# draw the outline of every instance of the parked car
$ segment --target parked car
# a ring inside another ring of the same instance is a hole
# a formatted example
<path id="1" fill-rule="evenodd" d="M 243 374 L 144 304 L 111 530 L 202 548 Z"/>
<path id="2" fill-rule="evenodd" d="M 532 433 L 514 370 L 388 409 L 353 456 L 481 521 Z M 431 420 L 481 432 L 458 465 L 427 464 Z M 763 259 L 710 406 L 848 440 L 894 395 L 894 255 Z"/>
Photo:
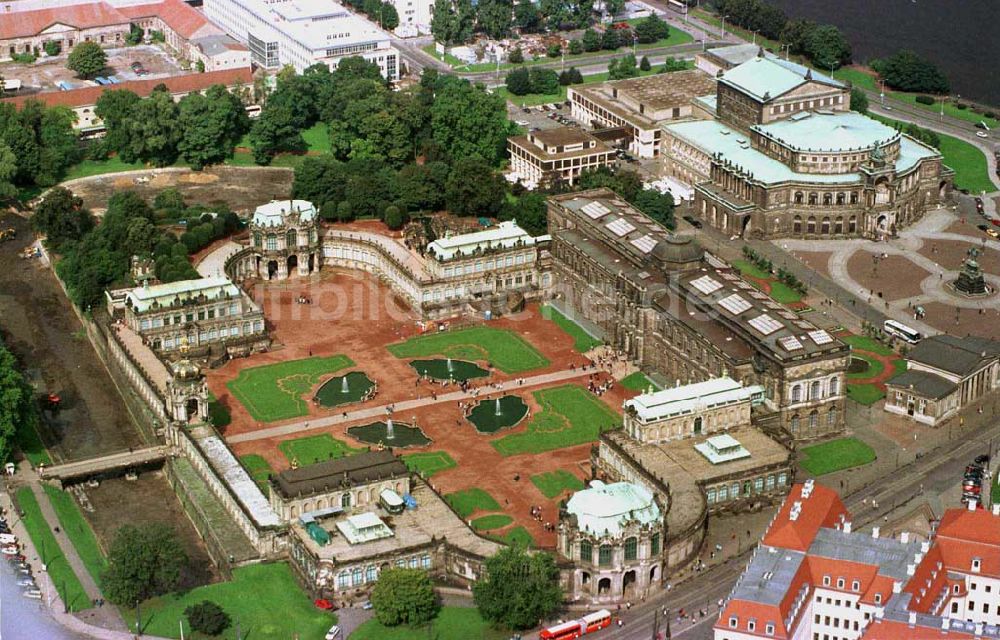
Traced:
<path id="1" fill-rule="evenodd" d="M 365 610 L 371 610 L 373 607 L 372 603 L 368 600 L 367 600 L 362 603 L 362 609 Z"/>
<path id="2" fill-rule="evenodd" d="M 978 137 L 983 138 L 988 138 L 989 134 L 985 131 L 977 131 L 975 135 Z"/>
<path id="3" fill-rule="evenodd" d="M 334 610 L 335 606 L 330 600 L 324 599 L 318 599 L 313 602 L 317 608 L 324 610 Z"/>
<path id="4" fill-rule="evenodd" d="M 325 635 L 325 640 L 336 640 L 341 637 L 341 630 L 337 625 L 333 625 Z"/>
<path id="5" fill-rule="evenodd" d="M 23 587 L 35 587 L 36 585 L 35 581 L 30 578 L 25 578 L 18 580 L 17 585 Z"/>
<path id="6" fill-rule="evenodd" d="M 518 120 L 514 123 L 520 126 L 525 127 L 529 126 L 530 122 L 523 120 Z"/>
<path id="7" fill-rule="evenodd" d="M 997 230 L 992 228 L 988 228 L 985 232 L 987 235 L 994 239 L 1000 239 L 1000 234 Z"/>
<path id="8" fill-rule="evenodd" d="M 3 553 L 5 555 L 15 555 L 20 551 L 16 545 L 6 545 L 1 547 L 0 548 L 0 553 Z"/>
<path id="9" fill-rule="evenodd" d="M 702 222 L 690 215 L 686 215 L 682 218 L 687 222 L 693 227 L 700 230 L 703 226 Z"/>
<path id="10" fill-rule="evenodd" d="M 977 456 L 974 462 L 978 465 L 984 465 L 990 463 L 990 456 L 987 454 L 982 454 L 979 456 Z"/>

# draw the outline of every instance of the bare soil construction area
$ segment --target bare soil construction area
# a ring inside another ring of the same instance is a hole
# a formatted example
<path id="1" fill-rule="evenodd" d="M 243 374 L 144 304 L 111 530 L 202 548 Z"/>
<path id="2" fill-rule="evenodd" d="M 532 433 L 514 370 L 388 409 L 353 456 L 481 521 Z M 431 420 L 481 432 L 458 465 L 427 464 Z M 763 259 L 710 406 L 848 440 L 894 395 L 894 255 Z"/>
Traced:
<path id="1" fill-rule="evenodd" d="M 276 167 L 244 167 L 214 166 L 198 172 L 187 169 L 177 169 L 138 171 L 121 174 L 101 175 L 69 181 L 63 184 L 82 198 L 88 208 L 99 211 L 106 208 L 108 199 L 116 192 L 131 189 L 151 202 L 159 192 L 166 188 L 173 187 L 180 190 L 188 204 L 224 205 L 236 212 L 251 212 L 260 204 L 275 199 L 287 198 L 290 193 L 294 175 L 292 169 Z"/>

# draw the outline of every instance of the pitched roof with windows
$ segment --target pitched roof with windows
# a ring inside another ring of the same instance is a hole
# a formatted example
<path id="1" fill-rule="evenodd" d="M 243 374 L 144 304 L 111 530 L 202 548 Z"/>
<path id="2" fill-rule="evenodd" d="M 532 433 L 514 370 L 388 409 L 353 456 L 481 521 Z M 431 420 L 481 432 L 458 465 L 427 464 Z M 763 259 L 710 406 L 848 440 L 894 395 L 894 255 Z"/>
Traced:
<path id="1" fill-rule="evenodd" d="M 765 545 L 804 552 L 809 549 L 821 528 L 835 526 L 847 515 L 847 511 L 839 496 L 834 490 L 822 485 L 808 483 L 794 485 L 771 524 L 763 539 Z"/>
<path id="2" fill-rule="evenodd" d="M 92 2 L 64 6 L 18 11 L 16 2 L 13 6 L 8 4 L 2 19 L 0 19 L 0 40 L 31 37 L 39 35 L 48 28 L 57 24 L 63 24 L 80 30 L 128 24 L 130 19 L 117 9 L 104 2 Z"/>
<path id="3" fill-rule="evenodd" d="M 295 469 L 286 470 L 272 477 L 272 485 L 284 499 L 288 499 L 301 496 L 308 496 L 339 489 L 362 485 L 381 480 L 406 476 L 408 471 L 404 463 L 390 451 L 371 451 L 309 465 Z"/>

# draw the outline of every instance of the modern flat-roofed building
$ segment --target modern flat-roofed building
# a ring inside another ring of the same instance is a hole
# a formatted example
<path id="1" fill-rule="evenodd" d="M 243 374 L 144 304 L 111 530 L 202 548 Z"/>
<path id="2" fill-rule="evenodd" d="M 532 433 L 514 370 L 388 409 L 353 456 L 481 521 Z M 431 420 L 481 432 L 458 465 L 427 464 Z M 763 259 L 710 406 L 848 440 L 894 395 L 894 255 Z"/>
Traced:
<path id="1" fill-rule="evenodd" d="M 573 185 L 581 172 L 616 163 L 613 149 L 585 131 L 571 127 L 558 127 L 551 129 L 529 131 L 526 135 L 507 138 L 510 158 L 511 177 L 517 179 L 529 189 L 556 183 Z"/>
<path id="2" fill-rule="evenodd" d="M 713 108 L 715 118 L 664 124 L 662 144 L 665 174 L 694 186 L 694 209 L 708 224 L 731 235 L 760 238 L 787 237 L 856 237 L 883 238 L 920 218 L 927 209 L 941 203 L 950 193 L 953 172 L 943 165 L 940 152 L 876 120 L 849 110 L 851 88 L 843 83 L 802 66 L 762 53 L 719 74 L 716 95 L 697 99 Z"/>
<path id="3" fill-rule="evenodd" d="M 661 125 L 667 122 L 695 116 L 700 114 L 692 99 L 715 92 L 715 79 L 697 69 L 601 83 L 596 85 L 578 85 L 568 87 L 567 97 L 571 104 L 572 117 L 596 129 L 621 128 L 629 142 L 629 151 L 642 158 L 658 157 L 661 151 Z"/>
<path id="4" fill-rule="evenodd" d="M 877 525 L 869 533 L 854 530 L 850 514 L 834 491 L 808 481 L 794 486 L 722 607 L 713 631 L 715 640 L 834 638 L 845 640 L 967 640 L 1000 639 L 1000 504 L 992 508 L 948 509 L 927 540 L 921 541 L 902 531 L 898 539 L 883 537 Z"/>
<path id="5" fill-rule="evenodd" d="M 906 416 L 915 421 L 932 426 L 955 415 L 964 407 L 1000 387 L 1000 341 L 970 336 L 963 338 L 947 335 L 926 337 L 906 354 L 907 370 L 886 381 L 885 411 Z"/>
<path id="6" fill-rule="evenodd" d="M 205 14 L 232 36 L 249 47 L 254 64 L 269 69 L 277 69 L 290 64 L 298 73 L 315 64 L 325 64 L 332 69 L 345 57 L 359 56 L 377 64 L 385 77 L 392 82 L 399 79 L 399 52 L 391 46 L 390 37 L 370 22 L 352 13 L 341 5 L 330 0 L 282 0 L 271 2 L 264 0 L 205 0 L 204 5 Z"/>
<path id="7" fill-rule="evenodd" d="M 776 413 L 775 421 L 794 439 L 814 439 L 844 430 L 845 377 L 850 347 L 751 286 L 729 269 L 711 267 L 703 260 L 704 252 L 690 236 L 675 236 L 605 188 L 550 197 L 548 201 L 548 223 L 551 236 L 556 303 L 565 312 L 595 325 L 607 343 L 624 352 L 641 367 L 682 383 L 693 383 L 727 375 L 745 385 L 760 385 L 764 390 L 762 408 Z"/>
<path id="8" fill-rule="evenodd" d="M 243 352 L 266 347 L 269 341 L 261 308 L 240 288 L 224 277 L 212 277 L 136 287 L 131 289 L 107 292 L 109 312 L 115 318 L 119 318 L 133 331 L 140 335 L 146 344 L 159 353 L 173 352 L 186 345 L 193 349 L 222 345 L 226 350 Z"/>

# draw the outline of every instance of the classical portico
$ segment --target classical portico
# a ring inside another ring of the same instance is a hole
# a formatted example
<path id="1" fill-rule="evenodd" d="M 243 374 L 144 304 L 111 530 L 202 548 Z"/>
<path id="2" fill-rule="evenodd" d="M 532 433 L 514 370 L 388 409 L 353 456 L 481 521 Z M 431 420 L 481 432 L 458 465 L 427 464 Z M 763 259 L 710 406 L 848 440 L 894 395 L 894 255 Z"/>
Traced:
<path id="1" fill-rule="evenodd" d="M 320 268 L 321 258 L 317 213 L 313 203 L 303 200 L 276 200 L 257 207 L 250 224 L 251 245 L 254 251 L 256 273 L 262 280 L 286 279 L 292 275 L 307 276 Z"/>

